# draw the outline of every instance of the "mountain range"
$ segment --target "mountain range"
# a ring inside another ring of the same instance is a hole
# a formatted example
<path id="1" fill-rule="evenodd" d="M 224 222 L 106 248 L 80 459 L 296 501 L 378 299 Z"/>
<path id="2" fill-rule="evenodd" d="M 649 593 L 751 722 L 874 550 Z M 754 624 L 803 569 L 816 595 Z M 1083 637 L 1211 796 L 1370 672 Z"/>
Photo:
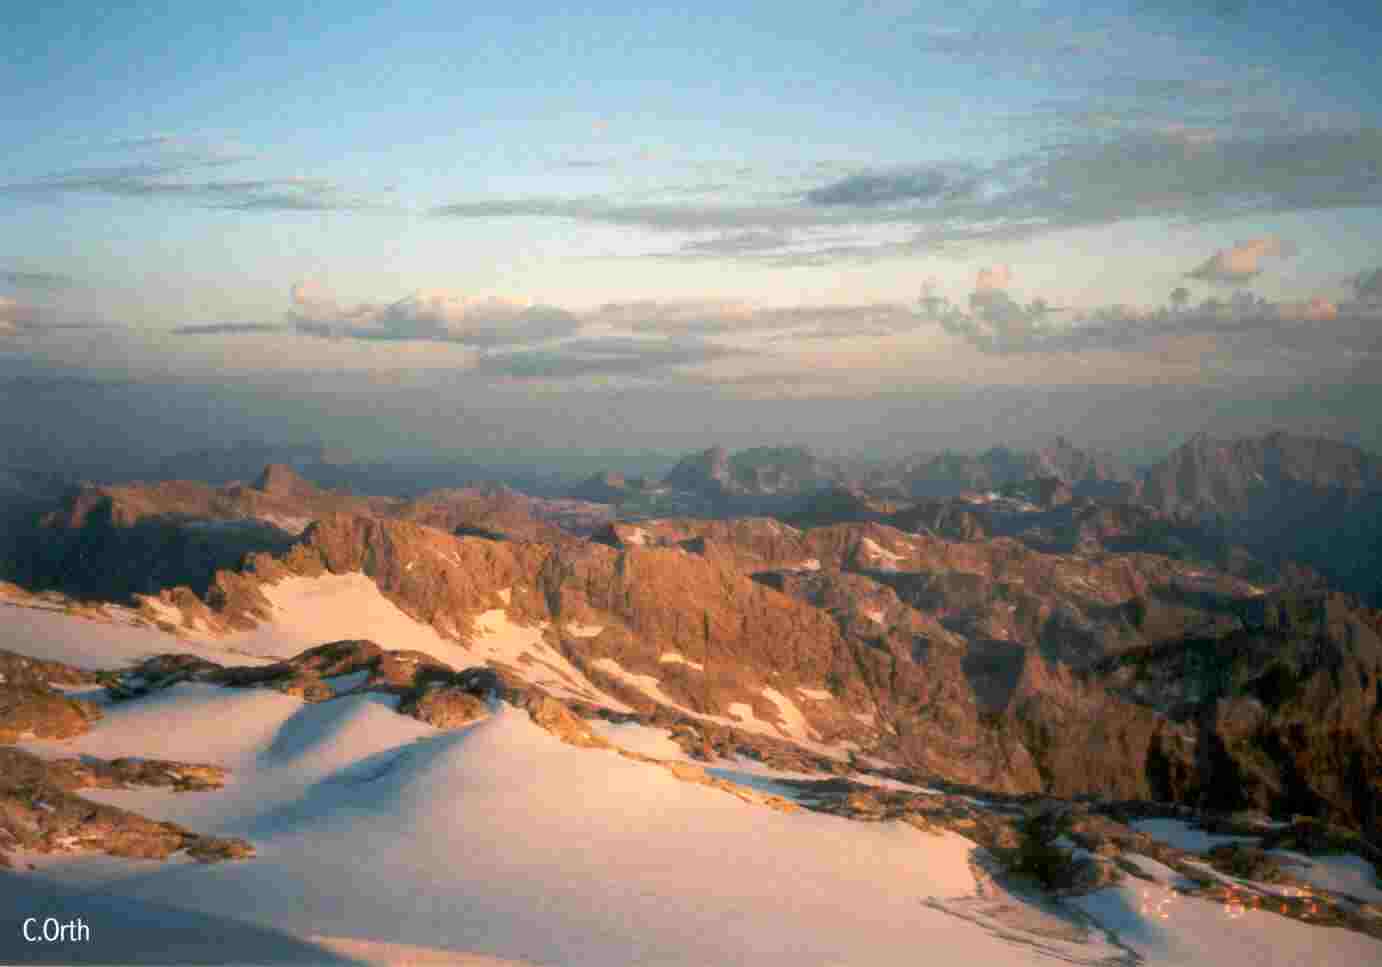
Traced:
<path id="1" fill-rule="evenodd" d="M 1370 564 L 1338 569 L 1338 545 L 1376 552 L 1377 459 L 1343 444 L 1278 436 L 1221 443 L 1198 437 L 1140 474 L 1062 441 L 1033 453 L 940 454 L 863 467 L 790 447 L 691 454 L 659 481 L 606 472 L 553 497 L 484 482 L 405 498 L 334 491 L 286 464 L 269 464 L 249 482 L 68 483 L 29 472 L 7 476 L 0 642 L 0 855 L 14 865 L 77 852 L 160 859 L 182 854 L 235 869 L 217 882 L 294 881 L 330 835 L 385 843 L 390 815 L 447 838 L 429 795 L 474 796 L 475 775 L 511 758 L 574 779 L 588 769 L 649 802 L 690 783 L 698 817 L 741 808 L 840 819 L 832 834 L 869 851 L 867 825 L 977 843 L 970 870 L 1002 891 L 1041 888 L 1109 929 L 1060 946 L 1060 959 L 1091 963 L 1156 956 L 1119 935 L 1102 903 L 1140 880 L 1230 909 L 1237 890 L 1278 900 L 1285 921 L 1333 923 L 1370 944 L 1382 941 L 1382 885 L 1326 889 L 1321 857 L 1341 848 L 1370 871 L 1382 853 L 1382 613 Z M 604 842 L 588 823 L 616 807 L 592 792 L 587 806 L 542 804 L 577 795 L 575 786 L 535 790 L 545 774 L 519 766 L 495 804 Z M 943 892 L 936 909 L 982 933 L 1041 946 L 1045 928 L 1023 919 L 1024 899 L 976 908 Z M 562 861 L 516 874 L 503 851 L 484 855 L 491 881 L 512 889 L 528 875 L 557 891 Z M 171 903 L 192 877 L 171 867 L 125 898 Z M 1038 815 L 1067 823 L 1066 848 L 1032 840 Z M 491 924 L 532 924 L 538 915 L 484 903 Z M 636 888 L 696 902 L 637 866 Z M 507 939 L 490 952 L 520 959 L 542 952 Z M 266 926 L 224 889 L 203 894 Z M 579 963 L 633 956 L 622 940 Z M 1308 903 L 1270 884 L 1315 883 Z M 362 886 L 343 903 L 366 909 L 379 898 Z M 216 737 L 216 721 L 236 721 L 235 736 Z M 430 857 L 405 860 L 436 878 Z M 573 923 L 553 929 L 596 942 Z M 1305 872 L 1281 872 L 1288 853 Z M 381 926 L 370 937 L 407 940 Z"/>

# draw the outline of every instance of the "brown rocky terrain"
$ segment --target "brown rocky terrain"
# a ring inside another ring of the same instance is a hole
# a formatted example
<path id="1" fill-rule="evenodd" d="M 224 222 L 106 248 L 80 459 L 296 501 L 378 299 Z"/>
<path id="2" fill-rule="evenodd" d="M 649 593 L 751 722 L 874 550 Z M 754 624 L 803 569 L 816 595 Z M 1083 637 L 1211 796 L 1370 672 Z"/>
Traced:
<path id="1" fill-rule="evenodd" d="M 136 785 L 167 786 L 179 792 L 220 788 L 225 773 L 216 767 L 153 761 L 118 760 L 108 763 L 66 759 L 48 761 L 16 748 L 0 745 L 0 866 L 11 866 L 10 852 L 17 849 L 43 853 L 66 852 L 96 852 L 128 858 L 164 859 L 181 850 L 203 863 L 253 856 L 253 846 L 242 840 L 202 836 L 173 823 L 152 821 L 127 810 L 86 800 L 74 792 L 84 788 L 126 788 Z"/>
<path id="2" fill-rule="evenodd" d="M 1382 937 L 1382 909 L 1312 888 L 1270 851 L 1284 849 L 1314 855 L 1342 849 L 1382 864 L 1382 850 L 1357 834 L 1358 818 L 1339 809 L 1340 827 L 1299 818 L 1289 825 L 1267 823 L 1263 812 L 1230 814 L 1148 801 L 1186 797 L 1206 780 L 1182 726 L 1185 720 L 1123 698 L 1085 672 L 1022 650 L 1022 665 L 1008 695 L 979 705 L 973 695 L 920 692 L 965 682 L 966 641 L 862 574 L 823 572 L 772 573 L 783 591 L 760 590 L 822 613 L 845 641 L 861 607 L 887 615 L 895 637 L 874 649 L 893 652 L 902 644 L 898 626 L 927 643 L 904 660 L 923 668 L 913 683 L 894 653 L 889 683 L 875 682 L 871 698 L 894 734 L 874 751 L 910 765 L 886 770 L 856 761 L 849 769 L 788 741 L 721 725 L 654 701 L 632 716 L 563 702 L 509 670 L 478 666 L 456 671 L 433 658 L 360 640 L 331 641 L 269 666 L 224 666 L 188 655 L 157 655 L 115 677 L 7 655 L 5 666 L 26 683 L 59 678 L 106 681 L 114 696 L 126 701 L 185 680 L 290 691 L 308 701 L 330 701 L 357 691 L 399 695 L 398 711 L 443 729 L 461 728 L 491 713 L 495 701 L 511 702 L 564 742 L 660 765 L 682 781 L 705 785 L 757 805 L 787 811 L 810 809 L 864 822 L 900 820 L 927 832 L 957 831 L 985 847 L 975 875 L 1001 889 L 1079 895 L 1130 877 L 1147 877 L 1135 857 L 1151 857 L 1182 876 L 1176 891 L 1238 908 L 1255 905 L 1282 916 Z M 100 853 L 162 860 L 181 850 L 203 862 L 253 857 L 252 844 L 207 836 L 82 799 L 80 789 L 156 786 L 183 793 L 219 789 L 227 777 L 220 767 L 155 760 L 41 759 L 18 749 L 0 747 L 0 866 L 9 863 L 5 850 Z M 1351 696 L 1360 677 L 1377 679 L 1379 613 L 1356 612 L 1345 599 L 1275 601 L 1262 632 L 1334 644 L 1339 653 L 1304 655 Z M 707 766 L 660 760 L 613 746 L 590 727 L 592 715 L 667 727 L 680 746 Z M 1163 843 L 1129 825 L 1144 818 L 1176 818 L 1241 840 L 1198 855 Z M 554 605 L 639 620 L 640 610 L 628 584 L 589 583 Z M 837 778 L 772 780 L 782 794 L 754 788 L 710 766 L 738 757 L 793 771 L 837 772 Z M 1148 663 L 1125 652 L 1109 659 L 1108 681 L 1130 695 L 1166 697 L 1126 670 Z M 1174 763 L 1185 789 L 1157 788 L 1154 774 L 1125 766 L 1151 755 Z M 1072 849 L 1047 842 L 1034 854 L 1029 829 L 1043 815 L 1058 816 Z M 1254 677 L 1247 691 L 1261 694 L 1260 666 L 1235 645 L 1219 678 Z M 967 756 L 986 761 L 1009 756 L 1004 774 L 957 770 L 953 760 Z M 636 568 L 655 568 L 659 558 L 685 551 L 655 548 L 636 552 Z M 1304 679 L 1300 688 L 1324 708 L 1351 705 L 1316 693 L 1327 685 Z M 990 744 L 962 750 L 954 743 L 965 730 L 989 731 Z M 613 549 L 591 544 L 596 576 Z M 1184 693 L 1206 677 L 1192 673 L 1174 678 Z M 1101 800 L 1072 802 L 1093 783 L 1103 791 Z M 1356 694 L 1354 705 L 1377 707 L 1374 693 Z M 1326 724 L 1336 736 L 1346 708 Z M 647 621 L 649 633 L 667 635 L 667 626 Z M 1292 705 L 1266 701 L 1287 717 Z M 717 573 L 717 563 L 703 560 L 697 567 Z M 567 552 L 554 552 L 543 564 L 550 567 Z M 879 787 L 869 773 L 894 783 Z M 911 709 L 897 696 L 915 696 Z M 1179 693 L 1179 705 L 1197 703 Z"/>
<path id="3" fill-rule="evenodd" d="M 838 525 L 802 531 L 769 519 L 649 521 L 611 525 L 589 542 L 517 542 L 458 537 L 414 523 L 341 514 L 317 521 L 287 555 L 253 557 L 246 571 L 220 573 L 207 599 L 208 613 L 235 627 L 265 618 L 256 587 L 284 576 L 363 571 L 403 610 L 459 642 L 469 640 L 477 614 L 500 607 L 516 621 L 546 623 L 548 640 L 591 682 L 653 720 L 680 726 L 713 749 L 717 728 L 750 735 L 762 729 L 838 756 L 866 755 L 997 791 L 1176 799 L 1202 794 L 1190 776 L 1199 770 L 1183 718 L 1105 686 L 1090 669 L 1108 658 L 1199 633 L 1220 636 L 1244 628 L 1243 609 L 1260 595 L 1243 582 L 1154 555 L 1045 555 L 1014 541 L 952 542 L 873 524 Z M 313 699 L 335 694 L 298 659 L 238 674 Z M 445 721 L 465 721 L 478 709 L 444 694 L 414 697 L 409 707 Z M 569 634 L 572 625 L 597 628 L 595 635 Z M 345 668 L 360 669 L 380 658 L 372 654 Z"/>
<path id="4" fill-rule="evenodd" d="M 319 488 L 285 465 L 268 465 L 253 484 L 233 483 L 218 487 L 187 481 L 118 485 L 83 484 L 41 513 L 27 504 L 30 522 L 14 521 L 0 542 L 0 576 L 32 589 L 54 589 L 79 598 L 122 601 L 185 585 L 203 596 L 217 571 L 237 569 L 250 553 L 283 553 L 314 520 L 336 513 L 417 521 L 450 532 L 515 540 L 560 542 L 572 534 L 587 535 L 609 520 L 609 507 L 576 500 L 534 498 L 495 484 L 437 491 L 415 499 L 366 497 Z"/>
<path id="5" fill-rule="evenodd" d="M 0 650 L 0 743 L 11 743 L 28 738 L 65 738 L 84 733 L 101 714 L 100 709 L 90 702 L 68 697 L 50 684 L 61 685 L 89 684 L 95 680 L 91 675 L 61 663 L 38 660 Z"/>
<path id="6" fill-rule="evenodd" d="M 608 523 L 584 541 L 534 518 L 528 499 L 496 487 L 386 503 L 326 494 L 287 472 L 274 471 L 252 488 L 266 500 L 322 501 L 319 514 L 289 545 L 246 553 L 242 565 L 217 569 L 203 588 L 164 588 L 148 616 L 167 622 L 170 609 L 214 634 L 273 619 L 261 587 L 287 577 L 363 572 L 402 611 L 462 647 L 483 638 L 479 616 L 499 612 L 517 626 L 541 630 L 546 649 L 495 662 L 512 696 L 556 655 L 569 664 L 561 675 L 584 695 L 611 695 L 643 720 L 669 727 L 692 754 L 744 753 L 824 770 L 872 760 L 1003 793 L 1163 800 L 1312 814 L 1375 832 L 1377 811 L 1366 809 L 1377 770 L 1374 621 L 1342 598 L 1325 607 L 1335 618 L 1281 629 L 1281 594 L 1204 564 L 1156 553 L 1106 549 L 1148 522 L 1134 514 L 1066 498 L 1064 481 L 1036 495 L 1071 517 L 1077 549 L 1056 554 L 1011 537 L 989 537 L 978 510 L 966 518 L 943 501 L 922 509 L 855 499 L 851 507 L 882 518 L 799 528 L 771 518 L 670 518 Z M 317 702 L 339 694 L 335 676 L 365 673 L 349 687 L 390 691 L 408 714 L 451 728 L 483 714 L 480 699 L 447 667 L 424 655 L 397 653 L 389 644 L 346 640 L 261 668 L 220 669 L 186 656 L 163 656 L 111 685 L 120 697 L 188 678 L 277 689 Z"/>

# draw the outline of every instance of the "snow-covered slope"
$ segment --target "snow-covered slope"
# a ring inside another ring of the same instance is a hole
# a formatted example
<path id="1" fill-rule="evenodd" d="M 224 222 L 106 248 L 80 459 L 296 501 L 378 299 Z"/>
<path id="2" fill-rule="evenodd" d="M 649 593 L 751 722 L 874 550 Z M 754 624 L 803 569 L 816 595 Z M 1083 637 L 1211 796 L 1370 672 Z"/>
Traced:
<path id="1" fill-rule="evenodd" d="M 1074 901 L 1062 915 L 996 889 L 980 872 L 976 844 L 953 832 L 928 833 L 901 822 L 867 822 L 814 812 L 772 810 L 610 750 L 568 746 L 508 704 L 463 730 L 444 732 L 395 712 L 396 696 L 365 692 L 314 704 L 268 689 L 234 689 L 189 682 L 128 702 L 108 704 L 90 732 L 70 740 L 25 741 L 23 748 L 44 756 L 148 757 L 217 764 L 232 770 L 224 790 L 182 794 L 160 789 L 81 790 L 83 796 L 212 835 L 247 838 L 258 850 L 252 859 L 206 866 L 179 859 L 164 863 L 94 856 L 13 854 L 37 869 L 0 878 L 0 963 L 33 961 L 10 919 L 49 910 L 90 923 L 92 943 L 38 951 L 56 962 L 77 962 L 326 961 L 335 955 L 369 962 L 600 965 L 910 965 L 918 962 L 994 964 L 1213 964 L 1228 967 L 1382 963 L 1382 944 L 1355 932 L 1314 927 L 1259 909 L 1235 908 L 1173 893 L 1176 872 L 1147 858 L 1134 857 L 1152 881 L 1129 880 Z M 492 655 L 529 664 L 547 658 L 539 629 L 513 623 L 502 610 L 481 615 L 474 645 L 449 640 L 408 618 L 366 581 L 345 576 L 274 587 L 275 619 L 238 639 L 214 639 L 131 626 L 124 611 L 105 621 L 3 605 L 0 648 L 97 667 L 115 667 L 162 651 L 193 652 L 230 664 L 250 663 L 243 651 L 279 657 L 335 637 L 375 637 L 388 647 L 424 650 L 460 667 Z M 655 758 L 686 759 L 664 728 L 601 722 L 595 730 L 618 745 Z M 787 775 L 745 760 L 708 771 L 717 778 L 791 797 Z M 1365 871 L 1314 861 L 1311 876 L 1329 874 L 1370 897 Z M 1183 824 L 1150 820 L 1140 826 L 1161 838 L 1190 835 Z"/>
<path id="2" fill-rule="evenodd" d="M 102 959 L 102 935 L 133 944 L 125 913 L 144 923 L 214 922 L 218 957 L 252 959 L 270 948 L 318 960 L 324 948 L 386 963 L 479 954 L 517 962 L 581 965 L 659 964 L 912 965 L 923 950 L 928 962 L 1006 964 L 1134 962 L 1237 965 L 1377 963 L 1382 945 L 1354 933 L 1316 929 L 1261 912 L 1235 919 L 1220 905 L 1180 898 L 1167 920 L 1131 886 L 1100 891 L 1080 903 L 1097 919 L 1118 929 L 1125 950 L 1095 928 L 1085 936 L 1068 924 L 1061 940 L 968 912 L 976 893 L 971 842 L 953 833 L 929 834 L 897 822 L 864 823 L 811 812 L 784 813 L 757 806 L 611 751 L 567 746 L 509 705 L 462 731 L 443 732 L 393 713 L 391 696 L 357 695 L 313 705 L 276 693 L 186 683 L 137 701 L 113 705 L 89 734 L 63 742 L 30 742 L 26 747 L 44 754 L 139 755 L 216 762 L 234 770 L 224 791 L 191 795 L 156 790 L 84 791 L 84 795 L 211 833 L 248 837 L 259 847 L 256 859 L 212 866 L 46 857 L 32 874 L 38 892 L 99 888 L 112 902 L 63 901 L 92 925 L 93 943 L 63 959 Z M 161 940 L 151 927 L 143 949 L 156 954 Z M 295 945 L 326 937 L 310 957 Z M 0 945 L 0 959 L 20 956 Z M 10 876 L 0 887 L 16 894 Z"/>
<path id="3" fill-rule="evenodd" d="M 158 654 L 173 652 L 190 652 L 222 664 L 264 664 L 267 659 L 237 650 L 236 645 L 224 640 L 194 639 L 172 634 L 146 624 L 137 624 L 135 615 L 127 610 L 111 606 L 104 608 L 105 618 L 85 618 L 66 614 L 59 608 L 34 606 L 32 602 L 19 603 L 0 599 L 0 648 L 35 657 L 60 661 L 87 669 L 113 669 L 135 663 Z"/>

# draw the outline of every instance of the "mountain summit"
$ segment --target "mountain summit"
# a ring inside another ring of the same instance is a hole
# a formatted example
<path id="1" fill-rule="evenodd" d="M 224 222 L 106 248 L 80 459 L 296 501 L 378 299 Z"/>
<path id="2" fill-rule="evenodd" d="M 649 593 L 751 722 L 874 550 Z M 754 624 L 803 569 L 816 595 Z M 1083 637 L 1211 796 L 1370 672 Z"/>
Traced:
<path id="1" fill-rule="evenodd" d="M 321 495 L 321 489 L 303 477 L 289 465 L 278 463 L 273 463 L 266 466 L 254 483 L 254 488 L 269 495 L 281 497 L 310 498 Z"/>

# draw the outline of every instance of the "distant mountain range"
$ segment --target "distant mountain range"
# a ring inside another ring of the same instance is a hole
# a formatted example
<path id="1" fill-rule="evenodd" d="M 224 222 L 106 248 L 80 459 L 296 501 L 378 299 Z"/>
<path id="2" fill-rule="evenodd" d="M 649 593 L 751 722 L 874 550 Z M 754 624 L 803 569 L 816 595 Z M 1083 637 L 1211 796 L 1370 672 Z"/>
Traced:
<path id="1" fill-rule="evenodd" d="M 997 447 L 977 454 L 922 454 L 876 463 L 821 458 L 803 447 L 763 447 L 732 453 L 718 446 L 683 458 L 660 482 L 608 473 L 596 475 L 572 490 L 570 495 L 613 504 L 624 518 L 682 515 L 721 517 L 739 514 L 770 514 L 803 523 L 879 521 L 962 539 L 1012 535 L 1049 550 L 1121 548 L 1187 555 L 1253 575 L 1288 573 L 1310 584 L 1316 571 L 1339 587 L 1382 603 L 1382 460 L 1355 447 L 1335 441 L 1276 434 L 1221 442 L 1199 434 L 1151 467 L 1136 469 L 1105 453 L 1078 448 L 1063 437 L 1030 452 Z"/>

